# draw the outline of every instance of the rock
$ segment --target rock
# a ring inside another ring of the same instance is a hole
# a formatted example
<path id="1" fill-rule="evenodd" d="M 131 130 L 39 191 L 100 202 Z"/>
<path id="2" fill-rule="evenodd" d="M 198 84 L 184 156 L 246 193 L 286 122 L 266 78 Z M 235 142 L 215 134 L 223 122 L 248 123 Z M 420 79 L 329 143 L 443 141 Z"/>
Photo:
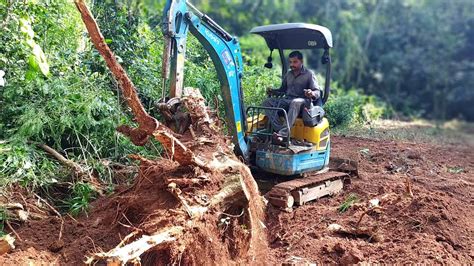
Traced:
<path id="1" fill-rule="evenodd" d="M 340 263 L 344 265 L 349 265 L 356 264 L 362 261 L 364 257 L 362 252 L 359 250 L 355 248 L 350 248 L 352 249 L 346 250 L 339 262 Z"/>
<path id="2" fill-rule="evenodd" d="M 342 226 L 338 224 L 332 223 L 334 224 L 330 224 L 327 228 L 330 232 L 337 232 L 341 230 L 342 228 Z"/>
<path id="3" fill-rule="evenodd" d="M 9 235 L 6 235 L 0 238 L 0 256 L 9 252 L 13 249 L 15 248 L 14 243 L 15 239 Z"/>
<path id="4" fill-rule="evenodd" d="M 64 246 L 64 241 L 62 240 L 56 240 L 58 241 L 54 241 L 49 247 L 49 250 L 53 252 L 59 252 Z"/>

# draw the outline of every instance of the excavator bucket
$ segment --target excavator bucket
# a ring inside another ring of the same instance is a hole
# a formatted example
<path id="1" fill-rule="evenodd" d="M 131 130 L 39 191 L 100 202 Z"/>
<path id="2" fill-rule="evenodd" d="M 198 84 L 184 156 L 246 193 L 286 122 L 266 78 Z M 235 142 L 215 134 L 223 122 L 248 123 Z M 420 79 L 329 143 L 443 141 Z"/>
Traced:
<path id="1" fill-rule="evenodd" d="M 332 158 L 329 163 L 329 167 L 321 171 L 312 173 L 308 173 L 301 177 L 276 184 L 267 194 L 267 198 L 272 205 L 286 209 L 292 208 L 294 204 L 301 205 L 325 196 L 330 196 L 336 194 L 342 190 L 345 183 L 350 182 L 350 177 L 358 177 L 358 163 L 352 160 L 339 158 Z"/>

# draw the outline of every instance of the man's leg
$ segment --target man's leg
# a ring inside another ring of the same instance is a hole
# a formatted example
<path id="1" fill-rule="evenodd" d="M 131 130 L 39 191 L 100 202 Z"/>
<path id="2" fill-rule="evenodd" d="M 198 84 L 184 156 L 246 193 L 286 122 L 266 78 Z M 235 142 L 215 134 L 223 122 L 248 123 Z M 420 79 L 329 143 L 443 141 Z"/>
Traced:
<path id="1" fill-rule="evenodd" d="M 305 99 L 303 98 L 295 98 L 294 100 L 293 98 L 289 104 L 288 113 L 287 111 L 288 119 L 288 123 L 290 127 L 291 128 L 294 124 L 302 108 L 305 104 Z M 285 126 L 287 125 L 284 125 L 278 132 L 279 135 L 285 137 L 289 136 L 290 129 Z"/>
<path id="2" fill-rule="evenodd" d="M 265 114 L 269 119 L 270 123 L 271 123 L 273 128 L 275 131 L 279 131 L 283 126 L 279 118 L 278 111 L 270 110 L 265 110 Z M 267 98 L 262 104 L 263 107 L 272 107 L 276 108 L 276 107 L 280 108 L 284 108 L 286 106 L 284 102 L 285 99 L 277 98 Z"/>

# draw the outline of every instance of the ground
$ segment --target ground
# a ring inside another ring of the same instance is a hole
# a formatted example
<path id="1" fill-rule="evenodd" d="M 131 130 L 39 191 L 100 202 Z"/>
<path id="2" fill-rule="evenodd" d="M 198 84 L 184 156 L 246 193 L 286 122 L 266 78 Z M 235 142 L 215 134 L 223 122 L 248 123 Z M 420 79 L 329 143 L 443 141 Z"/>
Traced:
<path id="1" fill-rule="evenodd" d="M 471 145 L 419 143 L 358 137 L 334 136 L 332 142 L 333 156 L 355 158 L 359 159 L 360 177 L 352 180 L 341 193 L 296 208 L 290 213 L 267 206 L 266 224 L 268 231 L 268 244 L 270 248 L 267 258 L 270 265 L 287 261 L 323 263 L 419 263 L 468 264 L 474 260 L 474 212 L 472 208 L 474 201 L 473 189 L 474 183 L 474 151 Z M 93 205 L 102 207 L 91 210 L 88 217 L 66 218 L 63 233 L 63 241 L 57 241 L 61 221 L 53 216 L 39 221 L 30 221 L 15 230 L 21 238 L 16 241 L 17 248 L 12 252 L 0 257 L 0 265 L 55 264 L 79 264 L 88 253 L 111 249 L 126 235 L 124 231 L 111 230 L 100 218 L 102 214 L 113 215 L 114 209 L 104 210 L 102 203 L 108 199 L 100 199 Z M 328 230 L 329 224 L 337 224 L 346 228 L 365 228 L 370 234 L 340 234 Z M 339 206 L 351 195 L 358 201 L 345 212 L 338 211 Z M 366 210 L 370 199 L 379 199 L 381 208 Z"/>
<path id="2" fill-rule="evenodd" d="M 384 140 L 375 140 L 356 137 L 333 137 L 333 156 L 359 158 L 360 177 L 353 180 L 340 194 L 330 198 L 325 198 L 297 208 L 292 213 L 281 212 L 272 208 L 268 211 L 269 244 L 271 249 L 268 260 L 277 263 L 288 260 L 327 263 L 367 262 L 372 263 L 418 263 L 469 264 L 474 258 L 474 212 L 472 208 L 474 201 L 474 151 L 470 146 L 436 145 Z M 358 227 L 370 228 L 374 233 L 372 237 L 366 236 L 343 235 L 332 233 L 328 230 L 328 225 L 335 223 L 348 228 L 355 226 L 366 208 L 368 201 L 375 198 L 380 199 L 382 209 L 364 216 Z M 342 214 L 338 210 L 339 206 L 352 194 L 358 195 L 359 203 Z M 407 177 L 412 187 L 413 197 L 406 193 Z"/>

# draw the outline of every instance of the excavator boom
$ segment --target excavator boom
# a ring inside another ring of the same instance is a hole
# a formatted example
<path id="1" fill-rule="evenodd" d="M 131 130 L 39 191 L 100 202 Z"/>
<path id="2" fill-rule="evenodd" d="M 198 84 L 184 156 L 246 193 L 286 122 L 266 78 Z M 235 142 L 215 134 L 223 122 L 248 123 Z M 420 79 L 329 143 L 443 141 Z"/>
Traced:
<path id="1" fill-rule="evenodd" d="M 245 139 L 245 115 L 243 105 L 242 79 L 243 73 L 243 65 L 240 45 L 237 39 L 228 33 L 209 17 L 198 10 L 188 1 L 180 0 L 167 0 L 163 15 L 163 25 L 162 30 L 165 38 L 170 41 L 165 43 L 170 46 L 165 49 L 163 61 L 170 59 L 170 97 L 181 97 L 183 84 L 185 55 L 186 49 L 186 41 L 188 32 L 194 35 L 204 47 L 214 64 L 221 87 L 221 93 L 223 97 L 224 106 L 226 110 L 226 120 L 228 129 L 235 147 L 235 152 L 246 160 L 248 156 L 248 148 Z"/>

